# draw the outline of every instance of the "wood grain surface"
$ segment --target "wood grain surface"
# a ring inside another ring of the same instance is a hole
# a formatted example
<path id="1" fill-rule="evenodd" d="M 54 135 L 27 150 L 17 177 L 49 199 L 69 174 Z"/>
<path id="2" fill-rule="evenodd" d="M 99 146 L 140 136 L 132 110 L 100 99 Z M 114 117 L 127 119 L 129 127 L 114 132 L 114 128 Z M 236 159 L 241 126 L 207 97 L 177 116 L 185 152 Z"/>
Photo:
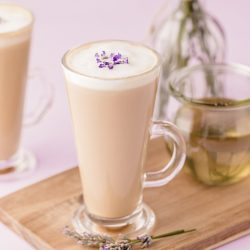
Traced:
<path id="1" fill-rule="evenodd" d="M 146 189 L 144 192 L 144 199 L 155 211 L 157 218 L 157 222 L 154 230 L 154 234 L 161 233 L 183 228 L 185 229 L 196 228 L 197 231 L 189 234 L 177 236 L 155 242 L 151 249 L 163 250 L 168 249 L 189 250 L 212 249 L 231 240 L 250 233 L 250 180 L 249 178 L 237 184 L 224 187 L 207 187 L 197 182 L 188 174 L 183 171 L 178 177 L 166 186 L 159 188 Z M 0 200 L 0 220 L 26 240 L 37 249 L 42 250 L 50 250 L 54 249 L 63 250 L 79 250 L 84 248 L 79 246 L 72 240 L 67 238 L 61 233 L 65 225 L 69 225 L 74 211 L 78 208 L 81 198 L 81 185 L 77 167 L 67 171 L 35 184 L 5 197 Z M 165 162 L 168 157 L 166 152 L 164 143 L 159 140 L 155 140 L 150 145 L 149 149 L 146 169 L 150 169 L 160 167 Z"/>

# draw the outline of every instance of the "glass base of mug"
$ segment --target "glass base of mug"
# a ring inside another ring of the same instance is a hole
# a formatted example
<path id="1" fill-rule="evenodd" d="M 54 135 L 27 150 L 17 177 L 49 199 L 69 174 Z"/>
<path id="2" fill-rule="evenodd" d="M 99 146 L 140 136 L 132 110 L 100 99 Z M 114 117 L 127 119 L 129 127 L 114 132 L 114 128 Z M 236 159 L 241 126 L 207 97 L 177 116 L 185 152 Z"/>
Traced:
<path id="1" fill-rule="evenodd" d="M 139 209 L 138 209 L 131 215 L 126 217 L 115 219 L 109 219 L 90 215 L 86 209 L 83 205 L 76 211 L 73 218 L 72 223 L 76 231 L 79 233 L 87 232 L 90 233 L 106 235 L 115 238 L 119 238 L 125 236 L 131 238 L 151 232 L 155 224 L 155 215 L 151 208 L 146 205 L 147 204 L 142 204 Z"/>
<path id="2" fill-rule="evenodd" d="M 21 149 L 14 155 L 9 159 L 7 160 L 0 160 L 0 182 L 3 181 L 11 181 L 19 179 L 25 177 L 31 173 L 36 167 L 37 163 L 36 159 L 34 155 L 28 151 Z"/>

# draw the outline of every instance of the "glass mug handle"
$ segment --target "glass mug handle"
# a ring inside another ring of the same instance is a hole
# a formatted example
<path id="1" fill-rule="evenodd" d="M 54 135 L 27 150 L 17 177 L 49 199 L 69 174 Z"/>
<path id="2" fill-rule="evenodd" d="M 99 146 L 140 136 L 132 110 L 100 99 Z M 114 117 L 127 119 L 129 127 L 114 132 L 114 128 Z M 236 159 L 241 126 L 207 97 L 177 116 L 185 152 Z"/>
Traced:
<path id="1" fill-rule="evenodd" d="M 42 69 L 36 68 L 34 69 L 33 69 L 31 74 L 29 74 L 27 81 L 28 82 L 33 81 L 35 82 L 42 87 L 41 91 L 41 95 L 38 99 L 36 105 L 28 112 L 24 113 L 23 125 L 29 127 L 27 126 L 32 126 L 38 123 L 44 116 L 51 107 L 53 102 L 54 91 L 53 90 L 53 86 L 51 82 L 47 81 L 45 74 Z"/>
<path id="2" fill-rule="evenodd" d="M 145 175 L 144 187 L 159 187 L 165 185 L 171 181 L 181 170 L 185 162 L 186 156 L 186 147 L 185 142 L 183 137 L 174 124 L 168 122 L 162 121 L 153 121 L 153 125 L 151 129 L 151 138 L 155 136 L 164 136 L 165 140 L 167 136 L 172 143 L 173 147 L 172 151 L 172 155 L 168 163 L 160 170 L 152 172 L 146 172 Z"/>

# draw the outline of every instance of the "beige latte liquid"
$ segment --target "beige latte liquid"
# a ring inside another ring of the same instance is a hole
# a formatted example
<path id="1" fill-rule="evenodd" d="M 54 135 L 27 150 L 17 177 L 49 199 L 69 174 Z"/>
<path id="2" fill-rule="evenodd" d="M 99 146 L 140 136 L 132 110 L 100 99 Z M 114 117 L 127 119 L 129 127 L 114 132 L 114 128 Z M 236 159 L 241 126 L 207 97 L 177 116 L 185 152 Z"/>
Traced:
<path id="1" fill-rule="evenodd" d="M 141 69 L 143 73 L 148 62 L 152 68 L 152 54 L 148 58 L 139 60 L 143 53 L 150 53 L 146 50 L 132 45 L 120 42 L 106 42 L 95 45 L 94 49 L 86 47 L 80 48 L 80 51 L 73 51 L 73 56 L 66 57 L 66 63 L 70 64 L 81 70 L 86 70 L 98 77 L 86 77 L 82 75 L 77 75 L 65 69 L 66 82 L 73 122 L 81 176 L 83 188 L 84 203 L 89 213 L 93 215 L 105 218 L 119 218 L 131 215 L 141 202 L 145 169 L 143 169 L 147 143 L 149 136 L 149 131 L 156 92 L 159 70 L 149 75 L 142 75 L 134 78 L 129 77 L 130 74 L 135 74 Z M 119 51 L 130 59 L 130 65 L 118 65 L 113 70 L 105 69 L 99 69 L 95 62 L 94 53 L 101 50 L 102 46 L 104 50 Z M 90 50 L 86 55 L 84 49 Z M 70 61 L 71 57 L 75 57 L 74 60 Z"/>
<path id="2" fill-rule="evenodd" d="M 0 160 L 4 160 L 9 159 L 12 155 L 16 153 L 19 144 L 21 129 L 22 118 L 24 98 L 28 61 L 30 42 L 32 17 L 29 12 L 22 8 L 11 4 L 0 4 Z"/>
<path id="3" fill-rule="evenodd" d="M 143 179 L 143 156 L 148 137 L 148 125 L 152 116 L 156 86 L 156 81 L 140 87 L 124 91 L 99 91 L 87 89 L 71 83 L 67 84 L 70 101 L 73 120 L 75 127 L 76 144 L 77 144 L 80 169 L 84 192 L 84 199 L 88 210 L 93 214 L 104 217 L 123 217 L 132 213 L 136 208 L 141 199 Z"/>

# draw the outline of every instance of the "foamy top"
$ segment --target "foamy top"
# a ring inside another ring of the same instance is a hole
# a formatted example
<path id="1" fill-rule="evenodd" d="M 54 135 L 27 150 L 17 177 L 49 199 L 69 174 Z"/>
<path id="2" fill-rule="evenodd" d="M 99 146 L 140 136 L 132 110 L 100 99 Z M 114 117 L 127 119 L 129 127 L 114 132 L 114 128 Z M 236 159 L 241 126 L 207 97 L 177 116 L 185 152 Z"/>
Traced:
<path id="1" fill-rule="evenodd" d="M 13 32 L 17 31 L 27 26 L 32 22 L 33 18 L 30 12 L 24 8 L 13 4 L 0 4 L 0 34 L 2 33 Z"/>
<path id="2" fill-rule="evenodd" d="M 95 42 L 78 47 L 71 50 L 66 53 L 63 59 L 64 71 L 67 80 L 74 84 L 78 84 L 87 87 L 97 89 L 113 89 L 130 88 L 150 83 L 158 77 L 160 68 L 159 57 L 157 53 L 149 48 L 143 45 L 126 41 L 102 41 L 98 42 Z M 99 68 L 95 56 L 96 53 L 100 53 L 104 50 L 108 56 L 111 53 L 120 54 L 124 57 L 128 57 L 128 64 L 122 64 L 114 65 L 114 69 L 104 68 Z"/>
<path id="3" fill-rule="evenodd" d="M 0 4 L 0 47 L 3 47 L 12 45 L 21 42 L 29 37 L 29 32 L 22 32 L 18 32 L 27 27 L 32 24 L 33 20 L 33 17 L 31 13 L 26 9 L 17 5 L 13 4 Z M 16 32 L 17 32 L 15 36 L 11 35 Z"/>

